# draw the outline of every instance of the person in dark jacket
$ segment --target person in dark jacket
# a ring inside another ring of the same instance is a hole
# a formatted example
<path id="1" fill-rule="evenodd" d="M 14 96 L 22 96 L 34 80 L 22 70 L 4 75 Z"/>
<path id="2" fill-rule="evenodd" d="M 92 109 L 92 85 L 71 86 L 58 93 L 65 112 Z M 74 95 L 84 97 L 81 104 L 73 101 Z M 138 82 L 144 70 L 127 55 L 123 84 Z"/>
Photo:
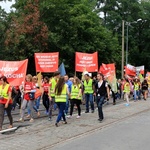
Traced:
<path id="1" fill-rule="evenodd" d="M 110 94 L 107 82 L 103 80 L 103 75 L 100 73 L 97 74 L 97 79 L 98 81 L 95 86 L 95 88 L 94 92 L 95 90 L 94 94 L 96 95 L 97 101 L 98 111 L 98 115 L 99 119 L 98 119 L 101 123 L 104 118 L 103 112 L 102 110 L 102 106 L 104 102 L 104 100 L 107 94 L 109 100 L 110 96 Z"/>

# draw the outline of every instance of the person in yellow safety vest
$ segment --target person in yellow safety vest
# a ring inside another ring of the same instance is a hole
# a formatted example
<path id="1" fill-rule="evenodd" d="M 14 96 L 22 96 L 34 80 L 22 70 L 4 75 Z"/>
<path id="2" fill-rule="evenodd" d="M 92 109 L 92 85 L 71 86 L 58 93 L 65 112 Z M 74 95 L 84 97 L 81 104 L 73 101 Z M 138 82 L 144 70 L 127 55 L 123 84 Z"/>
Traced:
<path id="1" fill-rule="evenodd" d="M 53 106 L 55 111 L 57 108 L 57 106 L 55 102 L 55 94 L 54 90 L 57 83 L 60 77 L 60 73 L 61 72 L 57 71 L 55 72 L 54 73 L 52 79 L 51 77 L 49 84 L 50 82 L 51 88 L 50 86 L 50 91 L 51 95 L 50 95 L 52 99 L 51 100 L 49 104 L 49 121 L 52 121 L 52 114 Z"/>
<path id="2" fill-rule="evenodd" d="M 91 109 L 91 113 L 94 113 L 94 105 L 93 98 L 93 94 L 94 90 L 93 92 L 94 86 L 93 81 L 90 77 L 88 73 L 84 75 L 85 80 L 84 81 L 84 85 L 83 83 L 84 87 L 85 100 L 86 104 L 86 109 L 85 113 L 89 113 L 89 102 L 90 100 Z"/>
<path id="3" fill-rule="evenodd" d="M 4 114 L 6 109 L 7 115 L 9 119 L 10 124 L 8 128 L 12 128 L 13 126 L 13 119 L 11 114 L 12 106 L 12 102 L 11 95 L 12 89 L 9 84 L 8 85 L 7 78 L 4 76 L 3 75 L 0 79 L 0 130 L 2 130 L 3 120 L 4 122 Z"/>
<path id="4" fill-rule="evenodd" d="M 63 118 L 64 124 L 67 124 L 65 116 L 65 109 L 66 105 L 67 95 L 69 96 L 69 92 L 67 84 L 65 82 L 64 77 L 61 76 L 57 83 L 55 87 L 55 101 L 59 109 L 59 111 L 55 125 L 57 128 L 58 126 L 59 121 L 60 123 L 61 118 Z"/>
<path id="5" fill-rule="evenodd" d="M 81 115 L 81 107 L 80 107 L 82 96 L 82 87 L 81 82 L 78 77 L 74 77 L 73 84 L 72 85 L 70 99 L 71 97 L 71 103 L 70 112 L 70 116 L 67 117 L 70 118 L 71 118 L 73 113 L 74 105 L 76 105 L 78 110 L 78 114 L 77 119 L 79 119 Z"/>
<path id="6" fill-rule="evenodd" d="M 123 91 L 125 94 L 125 98 L 127 103 L 124 105 L 129 106 L 129 102 L 130 88 L 130 84 L 128 80 L 129 79 L 125 79 L 124 90 Z"/>
<path id="7" fill-rule="evenodd" d="M 139 99 L 139 94 L 140 86 L 138 80 L 139 79 L 135 79 L 134 84 L 133 82 L 134 89 L 133 87 L 134 91 L 133 95 L 134 93 L 134 99 L 135 103 L 138 97 Z"/>

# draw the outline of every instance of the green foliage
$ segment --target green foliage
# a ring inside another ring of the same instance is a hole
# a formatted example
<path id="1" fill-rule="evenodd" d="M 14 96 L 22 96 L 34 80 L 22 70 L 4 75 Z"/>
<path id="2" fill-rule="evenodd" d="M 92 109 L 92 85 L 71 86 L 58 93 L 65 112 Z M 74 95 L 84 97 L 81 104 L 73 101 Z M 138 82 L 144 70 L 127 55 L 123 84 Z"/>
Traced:
<path id="1" fill-rule="evenodd" d="M 134 65 L 146 65 L 146 68 L 150 70 L 149 63 L 150 65 L 149 53 L 150 43 L 149 45 L 150 37 L 149 21 L 150 15 L 150 2 L 142 1 L 140 4 L 138 0 L 98 0 L 100 1 L 94 0 L 45 0 L 41 1 L 35 0 L 16 0 L 16 3 L 12 6 L 17 10 L 7 15 L 3 10 L 1 10 L 0 27 L 1 31 L 0 35 L 1 53 L 1 59 L 14 60 L 29 58 L 29 65 L 34 64 L 34 52 L 51 52 L 60 51 L 60 63 L 64 62 L 67 72 L 74 72 L 75 52 L 77 51 L 91 53 L 98 51 L 99 57 L 99 65 L 102 63 L 116 63 L 117 70 L 121 70 L 121 36 L 122 32 L 121 25 L 122 19 L 127 22 L 131 22 L 131 26 L 129 26 L 129 62 Z M 103 12 L 104 16 L 100 18 L 99 12 Z M 4 50 L 7 55 L 3 58 Z M 33 68 L 30 67 L 29 72 L 32 72 Z M 137 23 L 133 22 L 141 18 Z M 125 32 L 126 30 L 126 24 L 125 26 Z"/>

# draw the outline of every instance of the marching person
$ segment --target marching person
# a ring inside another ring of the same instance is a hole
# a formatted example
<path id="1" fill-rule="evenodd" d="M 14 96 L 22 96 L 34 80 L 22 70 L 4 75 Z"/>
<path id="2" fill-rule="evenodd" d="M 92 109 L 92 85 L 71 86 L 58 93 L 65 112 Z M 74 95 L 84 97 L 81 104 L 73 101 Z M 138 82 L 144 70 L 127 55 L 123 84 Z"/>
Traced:
<path id="1" fill-rule="evenodd" d="M 89 103 L 90 101 L 91 109 L 91 113 L 94 113 L 94 108 L 93 95 L 93 91 L 94 85 L 93 81 L 90 77 L 88 73 L 84 75 L 85 80 L 84 81 L 84 89 L 85 99 L 86 105 L 86 109 L 85 113 L 89 113 Z"/>
<path id="2" fill-rule="evenodd" d="M 59 109 L 59 111 L 55 125 L 57 128 L 58 126 L 59 121 L 60 123 L 61 118 L 63 118 L 64 124 L 68 124 L 67 123 L 65 116 L 65 111 L 66 105 L 67 95 L 69 95 L 69 92 L 67 84 L 65 82 L 64 77 L 60 77 L 60 78 L 57 84 L 56 83 L 55 92 L 55 101 Z"/>
<path id="3" fill-rule="evenodd" d="M 148 84 L 146 78 L 142 83 L 142 87 L 143 99 L 146 100 L 147 99 L 148 91 Z"/>
<path id="4" fill-rule="evenodd" d="M 71 118 L 73 113 L 74 105 L 78 106 L 77 107 L 78 113 L 77 119 L 79 119 L 81 115 L 81 107 L 80 107 L 82 96 L 82 90 L 81 81 L 76 77 L 74 77 L 73 83 L 71 91 L 71 96 L 70 94 L 71 100 L 70 114 L 71 115 L 67 117 L 70 118 Z"/>
<path id="5" fill-rule="evenodd" d="M 12 103 L 11 94 L 12 90 L 8 82 L 6 77 L 5 76 L 1 76 L 3 77 L 0 77 L 0 83 L 1 81 L 0 88 L 0 130 L 2 130 L 3 120 L 4 122 L 4 116 L 5 110 L 6 110 L 9 121 L 9 125 L 10 124 L 8 128 L 12 128 L 13 126 L 13 119 L 11 113 L 12 107 Z"/>
<path id="6" fill-rule="evenodd" d="M 40 114 L 39 108 L 40 106 L 41 94 L 42 94 L 39 83 L 38 82 L 38 77 L 37 76 L 33 76 L 33 82 L 35 86 L 36 91 L 35 94 L 35 100 L 34 107 L 33 107 L 36 112 L 37 112 L 37 115 L 39 118 Z"/>
<path id="7" fill-rule="evenodd" d="M 125 93 L 125 99 L 127 103 L 124 105 L 129 106 L 129 102 L 130 90 L 130 84 L 128 79 L 125 79 L 124 88 L 123 92 Z"/>
<path id="8" fill-rule="evenodd" d="M 135 103 L 136 101 L 139 97 L 139 93 L 140 87 L 138 80 L 139 79 L 135 79 L 134 84 L 133 82 L 134 90 L 134 99 Z"/>
<path id="9" fill-rule="evenodd" d="M 66 75 L 64 76 L 65 82 L 68 86 L 68 90 L 70 94 L 71 93 L 72 83 L 72 81 L 70 81 L 68 75 Z M 65 111 L 65 115 L 69 114 L 68 113 L 69 105 L 69 97 L 67 95 L 66 106 Z"/>
<path id="10" fill-rule="evenodd" d="M 97 74 L 97 79 L 98 81 L 95 86 L 95 92 L 94 94 L 96 95 L 98 110 L 98 115 L 99 119 L 98 119 L 101 123 L 104 118 L 102 107 L 102 106 L 104 102 L 105 97 L 107 96 L 109 100 L 110 96 L 110 92 L 109 89 L 108 84 L 105 80 L 104 82 L 103 75 L 100 73 Z"/>
<path id="11" fill-rule="evenodd" d="M 58 71 L 56 71 L 53 76 L 50 80 L 50 86 L 51 84 L 50 88 L 50 92 L 51 100 L 49 104 L 49 121 L 52 121 L 52 112 L 54 106 L 54 111 L 57 107 L 57 106 L 55 102 L 55 91 L 54 93 L 55 87 L 60 77 L 60 72 Z"/>
<path id="12" fill-rule="evenodd" d="M 50 93 L 50 88 L 49 79 L 46 75 L 46 77 L 44 77 L 44 81 L 42 85 L 43 90 L 42 88 L 42 94 L 43 104 L 46 110 L 45 114 L 46 113 L 48 116 L 49 112 L 49 101 L 50 101 L 49 97 Z"/>
<path id="13" fill-rule="evenodd" d="M 26 80 L 23 86 L 23 95 L 24 93 L 23 98 L 23 100 L 21 108 L 21 118 L 19 120 L 20 122 L 24 122 L 24 118 L 25 112 L 26 107 L 30 109 L 31 113 L 30 114 L 30 122 L 33 122 L 34 121 L 33 116 L 33 111 L 34 101 L 34 97 L 33 95 L 35 94 L 32 94 L 36 91 L 33 89 L 35 89 L 32 81 L 32 75 L 28 74 L 26 77 Z"/>

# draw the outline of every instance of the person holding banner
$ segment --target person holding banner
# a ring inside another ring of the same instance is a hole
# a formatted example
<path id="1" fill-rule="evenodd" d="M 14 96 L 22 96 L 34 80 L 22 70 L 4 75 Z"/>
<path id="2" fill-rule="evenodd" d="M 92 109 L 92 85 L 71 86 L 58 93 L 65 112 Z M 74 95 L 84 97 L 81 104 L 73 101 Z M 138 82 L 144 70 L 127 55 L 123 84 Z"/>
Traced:
<path id="1" fill-rule="evenodd" d="M 96 95 L 96 98 L 98 110 L 98 115 L 99 119 L 98 119 L 101 123 L 104 118 L 102 107 L 104 103 L 104 99 L 105 99 L 107 95 L 108 99 L 110 98 L 110 91 L 108 85 L 108 84 L 104 79 L 102 74 L 100 72 L 99 74 L 98 72 L 97 77 L 98 82 L 95 84 L 94 95 Z"/>
<path id="2" fill-rule="evenodd" d="M 51 86 L 50 87 L 50 95 L 52 99 L 51 100 L 49 106 L 49 121 L 53 120 L 52 119 L 52 112 L 53 106 L 55 110 L 57 107 L 56 103 L 55 102 L 55 94 L 54 90 L 57 83 L 60 77 L 60 72 L 58 71 L 56 71 L 53 76 L 50 80 L 50 82 L 49 82 Z"/>
<path id="3" fill-rule="evenodd" d="M 12 101 L 11 96 L 12 90 L 8 82 L 6 77 L 5 76 L 1 76 L 3 77 L 0 77 L 0 83 L 1 81 L 0 88 L 0 130 L 2 130 L 3 120 L 4 122 L 4 114 L 6 109 L 7 114 L 10 124 L 8 128 L 12 128 L 13 126 L 13 119 L 11 114 L 12 106 Z"/>
<path id="4" fill-rule="evenodd" d="M 50 88 L 49 79 L 46 75 L 46 77 L 44 77 L 44 83 L 42 85 L 43 90 L 42 88 L 42 94 L 43 104 L 46 110 L 45 114 L 46 113 L 48 116 L 49 112 L 49 102 L 51 99 L 50 92 Z"/>
<path id="5" fill-rule="evenodd" d="M 55 125 L 57 128 L 58 126 L 59 121 L 60 123 L 61 118 L 63 118 L 64 124 L 67 124 L 65 114 L 65 109 L 66 105 L 67 95 L 69 96 L 69 92 L 67 84 L 66 84 L 63 76 L 61 76 L 57 84 L 56 83 L 55 92 L 55 101 L 59 109 L 59 111 Z"/>
<path id="6" fill-rule="evenodd" d="M 84 81 L 84 85 L 83 83 L 84 87 L 85 100 L 86 104 L 86 109 L 85 113 L 89 113 L 89 103 L 90 101 L 91 109 L 91 113 L 94 113 L 94 109 L 93 94 L 94 84 L 92 79 L 90 78 L 89 73 L 86 73 L 84 76 L 85 80 Z"/>
<path id="7" fill-rule="evenodd" d="M 31 111 L 30 118 L 30 122 L 33 122 L 34 121 L 33 117 L 33 113 L 34 99 L 34 94 L 36 91 L 34 85 L 32 81 L 32 75 L 28 74 L 26 77 L 26 80 L 23 86 L 23 95 L 24 93 L 23 98 L 24 96 L 21 108 L 21 118 L 19 120 L 20 122 L 24 122 L 24 118 L 25 112 L 26 107 L 30 109 Z"/>

